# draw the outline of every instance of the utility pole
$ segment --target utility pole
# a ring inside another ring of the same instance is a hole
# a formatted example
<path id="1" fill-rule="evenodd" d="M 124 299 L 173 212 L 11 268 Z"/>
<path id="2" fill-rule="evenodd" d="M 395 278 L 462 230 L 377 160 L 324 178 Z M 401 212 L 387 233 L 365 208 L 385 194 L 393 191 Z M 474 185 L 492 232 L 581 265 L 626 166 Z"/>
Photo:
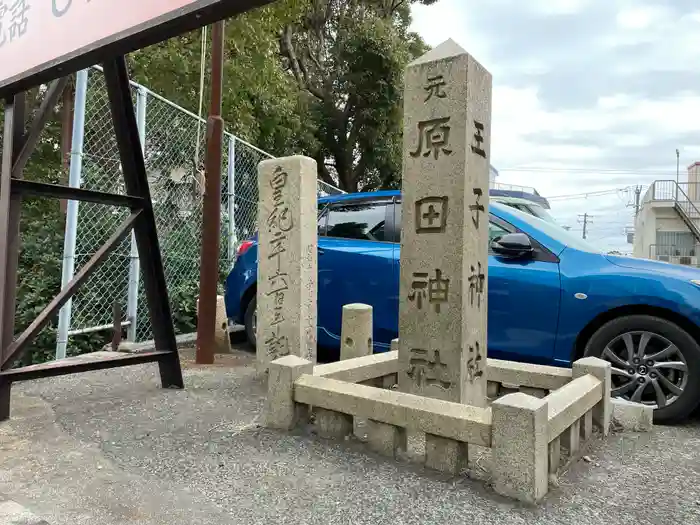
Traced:
<path id="1" fill-rule="evenodd" d="M 211 74 L 211 93 L 209 115 L 207 122 L 206 155 L 205 162 L 205 189 L 203 197 L 202 226 L 202 238 L 200 262 L 200 278 L 196 357 L 196 364 L 212 364 L 214 360 L 214 352 L 216 325 L 216 310 L 220 252 L 221 190 L 221 178 L 223 133 L 224 123 L 221 116 L 222 106 L 224 46 L 224 20 L 214 23 L 212 33 Z"/>
<path id="2" fill-rule="evenodd" d="M 637 185 L 635 189 L 635 217 L 637 217 L 639 212 L 640 206 L 641 186 Z"/>
<path id="3" fill-rule="evenodd" d="M 591 217 L 588 213 L 585 213 L 581 215 L 579 213 L 579 218 L 583 217 L 581 221 L 581 219 L 578 220 L 583 224 L 582 236 L 583 240 L 587 238 L 587 228 L 590 221 Z"/>
<path id="4" fill-rule="evenodd" d="M 680 162 L 679 157 L 680 153 L 678 148 L 676 148 L 676 157 L 677 163 L 676 161 L 677 166 L 676 173 L 676 192 L 675 190 L 676 196 L 676 201 L 678 201 L 679 187 L 679 182 Z"/>

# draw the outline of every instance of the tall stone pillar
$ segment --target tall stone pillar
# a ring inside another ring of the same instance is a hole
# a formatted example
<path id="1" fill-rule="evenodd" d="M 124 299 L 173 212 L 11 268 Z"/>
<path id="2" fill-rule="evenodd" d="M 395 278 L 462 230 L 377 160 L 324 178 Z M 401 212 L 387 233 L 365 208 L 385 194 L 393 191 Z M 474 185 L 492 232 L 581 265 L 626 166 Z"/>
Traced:
<path id="1" fill-rule="evenodd" d="M 486 406 L 487 282 L 488 205 L 492 76 L 453 40 L 448 40 L 408 65 L 405 78 L 404 138 L 400 296 L 399 303 L 399 389 L 406 392 L 477 406 Z"/>

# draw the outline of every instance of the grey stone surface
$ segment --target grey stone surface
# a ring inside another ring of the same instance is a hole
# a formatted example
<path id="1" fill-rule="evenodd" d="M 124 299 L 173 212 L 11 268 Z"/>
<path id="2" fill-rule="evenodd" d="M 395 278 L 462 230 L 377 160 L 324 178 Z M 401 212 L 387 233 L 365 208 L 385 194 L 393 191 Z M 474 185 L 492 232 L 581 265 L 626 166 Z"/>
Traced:
<path id="1" fill-rule="evenodd" d="M 396 376 L 398 361 L 398 352 L 387 352 L 379 353 L 364 357 L 356 358 L 351 361 L 340 361 L 316 365 L 314 368 L 314 375 L 351 383 L 360 383 L 390 375 Z"/>
<path id="2" fill-rule="evenodd" d="M 549 443 L 548 448 L 548 470 L 550 474 L 556 474 L 558 470 L 561 460 L 561 438 L 557 437 Z"/>
<path id="3" fill-rule="evenodd" d="M 571 381 L 572 375 L 571 369 L 541 365 L 493 359 L 489 358 L 487 362 L 487 379 L 512 388 L 527 387 L 539 388 L 547 390 L 556 390 Z"/>
<path id="4" fill-rule="evenodd" d="M 577 378 L 587 374 L 591 374 L 602 382 L 604 395 L 602 399 L 596 406 L 593 411 L 593 420 L 604 434 L 608 436 L 612 414 L 612 409 L 610 393 L 611 389 L 611 364 L 601 359 L 593 357 L 587 357 L 578 360 L 573 363 L 572 370 L 572 377 Z"/>
<path id="5" fill-rule="evenodd" d="M 367 419 L 365 430 L 367 436 L 366 440 L 370 449 L 385 456 L 396 457 L 398 453 L 407 449 L 407 433 L 403 428 L 370 419 Z"/>
<path id="6" fill-rule="evenodd" d="M 492 402 L 493 431 L 492 444 L 494 487 L 498 493 L 521 501 L 533 503 L 544 497 L 548 488 L 548 426 L 547 401 L 520 393 L 513 393 Z"/>
<path id="7" fill-rule="evenodd" d="M 585 441 L 591 437 L 593 430 L 593 411 L 588 411 L 583 417 L 580 421 L 581 433 L 581 439 Z"/>
<path id="8" fill-rule="evenodd" d="M 340 359 L 343 360 L 366 356 L 373 354 L 373 311 L 372 306 L 358 303 L 343 305 L 342 312 L 341 340 Z"/>
<path id="9" fill-rule="evenodd" d="M 23 506 L 13 501 L 0 501 L 0 525 L 49 525 L 48 522 L 40 518 Z"/>
<path id="10" fill-rule="evenodd" d="M 549 426 L 549 439 L 551 440 L 560 435 L 575 422 L 580 420 L 585 414 L 600 404 L 602 392 L 602 385 L 600 381 L 591 375 L 586 374 L 578 377 L 563 387 L 551 393 L 547 398 Z"/>
<path id="11" fill-rule="evenodd" d="M 498 382 L 492 381 L 487 381 L 487 397 L 490 399 L 494 399 L 498 397 L 499 395 L 500 384 Z"/>
<path id="12" fill-rule="evenodd" d="M 387 390 L 313 376 L 304 376 L 295 382 L 294 395 L 296 401 L 313 407 L 323 408 L 337 412 L 343 412 L 359 418 L 369 418 L 413 430 L 430 433 L 464 442 L 485 446 L 491 446 L 491 414 L 489 409 L 467 405 L 391 390 Z"/>
<path id="13" fill-rule="evenodd" d="M 447 473 L 453 475 L 458 475 L 468 464 L 468 444 L 447 438 L 426 433 L 425 438 L 425 467 Z"/>
<path id="14" fill-rule="evenodd" d="M 399 310 L 399 387 L 401 391 L 477 406 L 486 406 L 486 377 L 488 198 L 491 121 L 491 75 L 472 57 L 452 41 L 447 41 L 410 64 L 405 75 L 402 196 L 403 202 Z"/>
<path id="15" fill-rule="evenodd" d="M 618 426 L 625 430 L 643 432 L 649 432 L 653 430 L 653 407 L 620 399 L 614 399 L 611 401 L 612 411 L 612 417 Z"/>
<path id="16" fill-rule="evenodd" d="M 292 429 L 307 415 L 308 407 L 294 402 L 294 381 L 303 374 L 313 374 L 313 363 L 294 355 L 288 355 L 273 361 L 269 364 L 268 387 L 268 393 L 265 406 L 265 422 L 267 427 L 282 429 Z"/>
<path id="17" fill-rule="evenodd" d="M 580 419 L 575 420 L 571 426 L 564 431 L 561 436 L 562 444 L 568 452 L 569 456 L 572 457 L 576 455 L 580 449 L 580 436 L 581 430 L 580 423 Z"/>
<path id="18" fill-rule="evenodd" d="M 547 396 L 547 391 L 543 389 L 524 386 L 520 386 L 519 391 L 525 394 L 538 398 L 543 398 Z"/>
<path id="19" fill-rule="evenodd" d="M 394 525 L 438 525 L 466 523 L 476 525 L 655 525 L 700 523 L 700 420 L 676 427 L 656 426 L 653 433 L 612 433 L 606 440 L 592 442 L 592 463 L 580 461 L 559 472 L 559 483 L 537 507 L 530 507 L 498 496 L 482 482 L 464 477 L 453 478 L 418 466 L 368 453 L 365 445 L 352 440 L 332 443 L 307 435 L 259 428 L 267 384 L 255 375 L 255 355 L 234 350 L 237 366 L 184 367 L 186 390 L 161 390 L 156 365 L 137 366 L 16 384 L 13 390 L 13 419 L 0 424 L 0 492 L 55 525 L 230 525 L 374 525 L 385 522 Z"/>
<path id="20" fill-rule="evenodd" d="M 257 331 L 257 359 L 259 371 L 267 370 L 269 363 L 279 357 L 290 354 L 296 355 L 316 363 L 317 310 L 317 169 L 315 160 L 306 157 L 294 156 L 262 161 L 258 167 L 258 183 L 259 189 L 258 222 Z"/>
<path id="21" fill-rule="evenodd" d="M 382 381 L 381 387 L 385 389 L 391 389 L 398 385 L 398 378 L 397 374 L 390 374 L 385 376 L 381 377 Z"/>
<path id="22" fill-rule="evenodd" d="M 352 434 L 354 429 L 353 421 L 353 417 L 347 414 L 330 410 L 316 406 L 313 407 L 314 425 L 316 431 L 320 437 L 341 439 Z"/>

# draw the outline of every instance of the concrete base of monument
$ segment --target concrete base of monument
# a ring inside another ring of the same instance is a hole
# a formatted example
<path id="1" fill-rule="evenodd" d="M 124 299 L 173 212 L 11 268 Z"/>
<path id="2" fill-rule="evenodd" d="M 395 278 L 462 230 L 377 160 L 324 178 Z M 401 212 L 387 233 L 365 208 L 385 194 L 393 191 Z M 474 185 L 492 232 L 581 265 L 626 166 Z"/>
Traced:
<path id="1" fill-rule="evenodd" d="M 271 362 L 265 423 L 268 427 L 289 430 L 313 421 L 318 434 L 326 438 L 347 439 L 354 435 L 366 443 L 369 449 L 389 457 L 420 460 L 426 467 L 454 475 L 464 474 L 489 481 L 497 493 L 526 502 L 535 503 L 542 499 L 562 468 L 578 458 L 584 448 L 593 446 L 594 426 L 603 437 L 609 432 L 613 406 L 610 399 L 611 371 L 610 364 L 597 358 L 586 358 L 575 361 L 572 370 L 489 359 L 486 368 L 491 404 L 485 408 L 466 405 L 400 392 L 395 389 L 398 367 L 398 351 L 393 351 L 314 366 L 310 362 L 295 356 L 287 356 Z"/>

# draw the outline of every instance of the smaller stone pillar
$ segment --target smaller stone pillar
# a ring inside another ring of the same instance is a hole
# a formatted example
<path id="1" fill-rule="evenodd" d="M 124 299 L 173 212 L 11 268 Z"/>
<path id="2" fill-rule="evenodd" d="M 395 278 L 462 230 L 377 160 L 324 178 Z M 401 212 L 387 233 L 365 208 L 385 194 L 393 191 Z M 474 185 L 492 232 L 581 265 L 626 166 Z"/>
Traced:
<path id="1" fill-rule="evenodd" d="M 492 403 L 492 456 L 494 487 L 497 493 L 525 502 L 534 503 L 546 495 L 548 488 L 548 409 L 546 399 L 540 399 L 518 392 L 501 397 Z"/>
<path id="2" fill-rule="evenodd" d="M 595 357 L 585 357 L 574 362 L 572 368 L 572 375 L 573 379 L 589 374 L 595 377 L 601 381 L 603 385 L 603 398 L 593 409 L 593 421 L 601 430 L 603 435 L 607 436 L 609 432 L 612 411 L 611 396 L 611 363 Z"/>
<path id="3" fill-rule="evenodd" d="M 258 207 L 258 257 L 256 351 L 259 372 L 267 371 L 270 362 L 280 357 L 291 354 L 315 362 L 316 353 L 317 317 L 316 312 L 317 288 L 317 163 L 312 159 L 300 156 L 264 160 L 258 165 L 259 202 Z"/>
<path id="4" fill-rule="evenodd" d="M 343 305 L 342 312 L 341 344 L 340 359 L 343 360 L 370 355 L 373 353 L 373 311 L 372 306 L 358 303 Z"/>
<path id="5" fill-rule="evenodd" d="M 228 318 L 226 314 L 225 301 L 224 296 L 217 296 L 216 311 L 216 321 L 215 344 L 215 353 L 231 353 L 231 348 L 230 337 L 228 327 Z"/>

